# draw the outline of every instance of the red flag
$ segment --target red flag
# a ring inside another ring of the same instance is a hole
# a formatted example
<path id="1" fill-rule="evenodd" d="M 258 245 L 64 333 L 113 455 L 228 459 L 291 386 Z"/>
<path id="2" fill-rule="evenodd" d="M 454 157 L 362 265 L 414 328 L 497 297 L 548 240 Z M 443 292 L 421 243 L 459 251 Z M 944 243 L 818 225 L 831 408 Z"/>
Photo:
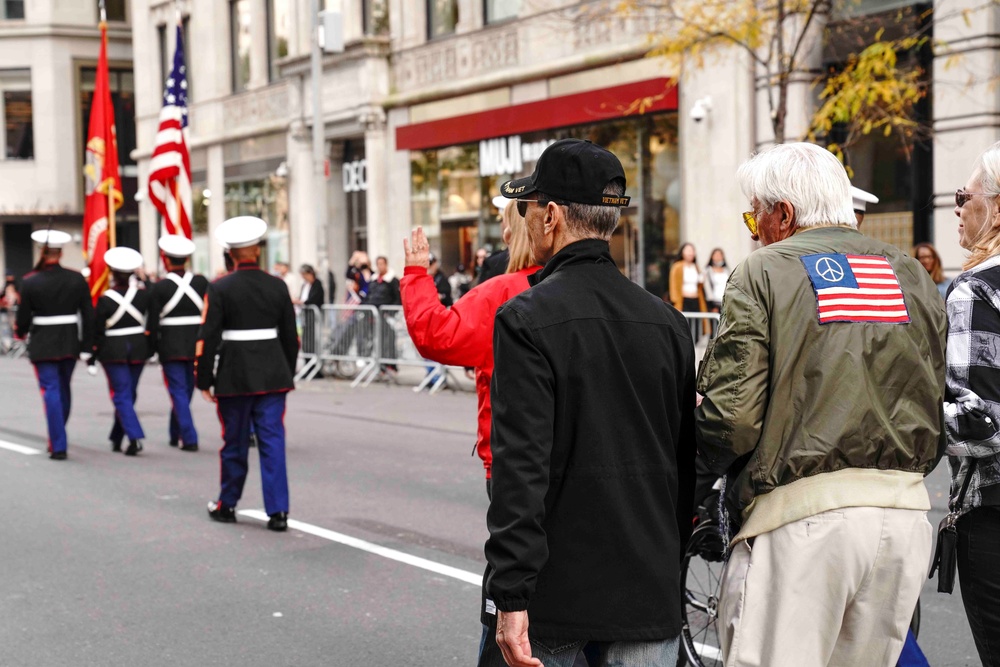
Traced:
<path id="1" fill-rule="evenodd" d="M 188 123 L 186 69 L 184 58 L 182 26 L 179 22 L 176 28 L 176 45 L 172 70 L 166 81 L 155 148 L 151 158 L 148 190 L 150 200 L 161 214 L 167 233 L 192 237 L 191 223 L 192 215 L 191 169 L 186 135 Z"/>
<path id="2" fill-rule="evenodd" d="M 122 206 L 123 198 L 119 169 L 114 112 L 110 92 L 106 48 L 107 42 L 106 23 L 100 22 L 101 43 L 96 76 L 96 82 L 91 105 L 84 171 L 86 179 L 86 193 L 83 232 L 85 243 L 85 257 L 90 268 L 89 285 L 94 304 L 108 286 L 108 270 L 104 260 L 104 254 L 109 247 L 108 229 L 111 212 L 109 205 L 109 191 L 114 202 L 115 211 Z"/>

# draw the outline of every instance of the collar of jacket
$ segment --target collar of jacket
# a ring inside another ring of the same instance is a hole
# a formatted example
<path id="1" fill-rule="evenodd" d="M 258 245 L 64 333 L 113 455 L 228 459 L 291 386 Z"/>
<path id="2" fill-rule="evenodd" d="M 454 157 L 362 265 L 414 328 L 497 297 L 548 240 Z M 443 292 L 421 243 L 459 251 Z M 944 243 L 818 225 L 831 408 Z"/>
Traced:
<path id="1" fill-rule="evenodd" d="M 855 227 L 842 224 L 825 224 L 821 225 L 817 225 L 804 227 L 798 227 L 793 234 L 793 236 L 813 231 L 824 230 L 841 230 L 858 234 L 861 234 L 860 230 Z"/>
<path id="2" fill-rule="evenodd" d="M 567 266 L 586 263 L 597 264 L 608 262 L 613 262 L 608 241 L 597 239 L 584 239 L 570 244 L 563 248 L 547 262 L 542 270 L 529 276 L 529 284 L 533 286 L 544 280 L 553 273 Z"/>
<path id="3" fill-rule="evenodd" d="M 259 265 L 255 262 L 251 261 L 245 262 L 239 262 L 236 267 L 236 270 L 258 270 L 260 269 Z"/>

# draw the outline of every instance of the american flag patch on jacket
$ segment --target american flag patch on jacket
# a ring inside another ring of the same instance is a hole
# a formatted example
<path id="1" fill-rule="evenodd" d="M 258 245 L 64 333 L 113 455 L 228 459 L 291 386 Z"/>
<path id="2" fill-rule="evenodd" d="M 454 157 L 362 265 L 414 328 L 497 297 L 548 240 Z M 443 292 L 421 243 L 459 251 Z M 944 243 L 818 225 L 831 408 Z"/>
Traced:
<path id="1" fill-rule="evenodd" d="M 819 323 L 846 322 L 908 323 L 910 320 L 899 282 L 891 265 L 885 257 L 870 255 L 814 254 L 801 257 L 817 298 Z"/>

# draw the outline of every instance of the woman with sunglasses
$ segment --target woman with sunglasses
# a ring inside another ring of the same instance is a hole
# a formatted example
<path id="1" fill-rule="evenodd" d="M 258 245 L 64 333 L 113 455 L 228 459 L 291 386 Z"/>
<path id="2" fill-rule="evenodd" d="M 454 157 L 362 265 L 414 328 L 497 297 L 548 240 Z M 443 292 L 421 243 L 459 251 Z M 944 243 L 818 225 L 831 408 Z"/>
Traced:
<path id="1" fill-rule="evenodd" d="M 996 143 L 980 156 L 965 187 L 956 192 L 959 244 L 970 252 L 962 274 L 955 278 L 947 298 L 948 328 L 947 367 L 944 413 L 952 478 L 950 506 L 961 515 L 956 524 L 958 535 L 958 570 L 964 604 L 981 661 L 985 667 L 1000 667 L 1000 567 L 1000 447 L 1000 363 L 995 342 L 1000 334 L 1000 143 Z"/>

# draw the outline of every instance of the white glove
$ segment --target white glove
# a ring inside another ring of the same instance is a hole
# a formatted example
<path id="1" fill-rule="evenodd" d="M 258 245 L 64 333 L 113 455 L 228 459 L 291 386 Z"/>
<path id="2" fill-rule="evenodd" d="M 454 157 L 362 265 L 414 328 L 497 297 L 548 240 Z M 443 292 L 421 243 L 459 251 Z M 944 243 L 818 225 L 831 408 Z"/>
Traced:
<path id="1" fill-rule="evenodd" d="M 87 370 L 88 375 L 92 376 L 92 377 L 97 375 L 97 369 L 95 365 L 88 365 Z"/>

